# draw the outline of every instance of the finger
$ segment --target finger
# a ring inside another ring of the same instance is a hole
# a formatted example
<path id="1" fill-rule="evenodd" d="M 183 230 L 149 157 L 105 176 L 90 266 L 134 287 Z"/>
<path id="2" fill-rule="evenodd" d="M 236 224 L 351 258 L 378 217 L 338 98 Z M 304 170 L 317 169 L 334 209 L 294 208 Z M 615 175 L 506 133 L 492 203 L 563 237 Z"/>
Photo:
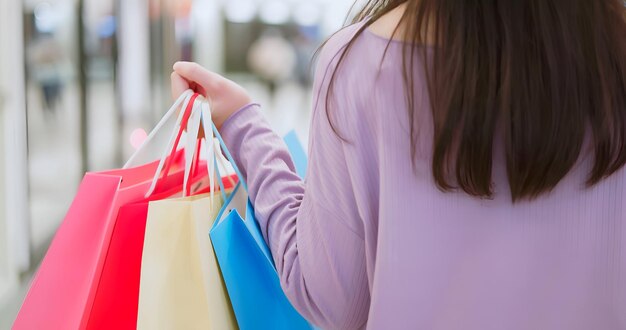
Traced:
<path id="1" fill-rule="evenodd" d="M 216 88 L 224 78 L 219 75 L 207 70 L 198 64 L 191 62 L 176 62 L 173 68 L 176 73 L 185 79 L 190 82 L 194 82 L 202 87 L 206 92 L 210 92 L 216 89 Z"/>
<path id="2" fill-rule="evenodd" d="M 191 89 L 195 92 L 200 94 L 204 96 L 208 95 L 207 94 L 206 90 L 200 85 L 194 82 L 190 82 L 189 84 Z"/>
<path id="3" fill-rule="evenodd" d="M 174 71 L 171 75 L 171 90 L 172 96 L 174 99 L 178 98 L 181 94 L 190 88 L 189 82 L 175 72 Z"/>

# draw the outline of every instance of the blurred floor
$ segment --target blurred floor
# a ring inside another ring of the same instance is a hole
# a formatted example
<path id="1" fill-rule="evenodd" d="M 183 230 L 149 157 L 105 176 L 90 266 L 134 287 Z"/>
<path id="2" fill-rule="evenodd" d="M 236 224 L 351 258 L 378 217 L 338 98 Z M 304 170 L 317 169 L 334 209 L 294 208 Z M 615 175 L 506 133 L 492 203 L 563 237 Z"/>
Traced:
<path id="1" fill-rule="evenodd" d="M 70 85 L 65 87 L 61 101 L 54 115 L 44 112 L 39 90 L 34 86 L 29 86 L 28 94 L 29 114 L 29 158 L 31 211 L 31 240 L 33 248 L 33 259 L 36 263 L 42 258 L 56 229 L 59 225 L 73 198 L 82 177 L 80 173 L 80 160 L 77 87 Z M 308 129 L 311 104 L 310 91 L 297 84 L 287 83 L 280 86 L 272 98 L 265 85 L 245 77 L 231 77 L 247 88 L 255 101 L 261 103 L 264 112 L 277 133 L 283 135 L 292 129 L 296 130 L 306 149 L 308 139 Z M 115 163 L 115 147 L 112 132 L 117 132 L 113 90 L 109 83 L 92 83 L 89 93 L 90 117 L 89 123 L 90 159 L 90 170 L 100 170 L 121 166 Z M 18 311 L 32 275 L 25 275 L 20 287 L 6 305 L 0 307 L 0 330 L 9 329 Z M 128 144 L 128 137 L 121 140 Z"/>

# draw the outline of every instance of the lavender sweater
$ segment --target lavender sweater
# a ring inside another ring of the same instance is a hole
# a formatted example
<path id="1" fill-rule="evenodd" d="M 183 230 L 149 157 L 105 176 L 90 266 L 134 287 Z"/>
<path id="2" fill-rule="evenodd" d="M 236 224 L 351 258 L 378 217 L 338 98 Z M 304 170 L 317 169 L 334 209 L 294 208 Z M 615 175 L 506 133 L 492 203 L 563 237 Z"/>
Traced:
<path id="1" fill-rule="evenodd" d="M 248 106 L 235 113 L 222 127 L 223 136 L 248 182 L 252 201 L 265 238 L 271 248 L 284 290 L 295 307 L 313 323 L 327 329 L 581 329 L 626 329 L 626 178 L 623 170 L 590 189 L 582 188 L 593 159 L 587 151 L 572 172 L 550 193 L 533 202 L 511 204 L 501 143 L 495 142 L 494 173 L 495 197 L 491 200 L 473 198 L 461 193 L 442 193 L 435 186 L 430 171 L 432 124 L 426 87 L 419 67 L 414 92 L 418 101 L 419 137 L 417 171 L 411 169 L 409 127 L 400 65 L 401 45 L 393 41 L 383 61 L 386 40 L 367 31 L 359 37 L 338 73 L 330 111 L 333 122 L 346 141 L 338 138 L 329 125 L 324 101 L 330 72 L 336 65 L 337 55 L 357 29 L 353 25 L 336 34 L 323 49 L 317 68 L 309 148 L 309 165 L 305 182 L 299 179 L 284 143 L 272 130 L 256 105 Z"/>

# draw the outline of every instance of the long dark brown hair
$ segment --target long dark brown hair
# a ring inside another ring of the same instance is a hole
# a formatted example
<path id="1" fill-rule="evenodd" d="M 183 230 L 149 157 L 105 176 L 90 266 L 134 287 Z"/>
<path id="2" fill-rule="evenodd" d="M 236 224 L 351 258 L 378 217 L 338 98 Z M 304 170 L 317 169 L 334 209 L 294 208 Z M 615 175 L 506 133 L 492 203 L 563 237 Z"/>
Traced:
<path id="1" fill-rule="evenodd" d="M 432 173 L 439 188 L 446 191 L 458 188 L 473 196 L 491 197 L 493 193 L 492 180 L 493 138 L 504 139 L 508 178 L 512 200 L 532 199 L 553 189 L 575 165 L 581 153 L 585 136 L 589 133 L 595 152 L 595 162 L 586 183 L 591 187 L 619 170 L 626 162 L 626 25 L 624 3 L 617 0 L 370 0 L 356 16 L 353 22 L 366 21 L 339 57 L 337 67 L 342 63 L 354 41 L 369 25 L 401 4 L 406 3 L 406 9 L 394 33 L 405 39 L 403 64 L 409 120 L 411 124 L 411 157 L 415 161 L 417 131 L 413 92 L 416 52 L 428 49 L 432 52 L 428 57 L 425 52 L 419 62 L 425 66 L 434 122 Z M 336 71 L 331 76 L 326 104 L 328 112 Z M 501 127 L 502 135 L 495 133 L 497 125 Z M 418 47 L 430 43 L 433 47 Z"/>

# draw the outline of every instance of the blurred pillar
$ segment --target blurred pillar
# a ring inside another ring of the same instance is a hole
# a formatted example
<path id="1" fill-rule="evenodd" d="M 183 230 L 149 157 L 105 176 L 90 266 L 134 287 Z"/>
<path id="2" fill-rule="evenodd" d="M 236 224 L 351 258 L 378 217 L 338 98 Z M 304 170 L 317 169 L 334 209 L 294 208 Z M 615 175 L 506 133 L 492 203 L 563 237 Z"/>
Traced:
<path id="1" fill-rule="evenodd" d="M 76 8 L 77 16 L 77 27 L 78 69 L 79 97 L 80 129 L 80 144 L 81 166 L 81 175 L 89 170 L 89 143 L 88 124 L 89 122 L 87 104 L 88 93 L 87 62 L 85 51 L 85 27 L 84 18 L 85 14 L 84 5 L 84 0 L 78 0 L 78 4 Z"/>
<path id="2" fill-rule="evenodd" d="M 118 1 L 119 27 L 117 36 L 118 48 L 118 85 L 121 105 L 124 116 L 128 117 L 133 121 L 139 121 L 145 116 L 149 101 L 150 76 L 149 71 L 149 22 L 148 17 L 149 11 L 148 0 L 136 0 L 132 1 Z"/>
<path id="3" fill-rule="evenodd" d="M 209 69 L 218 72 L 223 72 L 224 68 L 224 39 L 223 41 L 224 31 L 222 13 L 219 2 L 214 0 L 195 0 L 193 3 L 192 16 L 192 20 L 194 28 L 194 60 Z"/>
<path id="4" fill-rule="evenodd" d="M 0 150 L 0 226 L 0 277 L 3 284 L 13 281 L 17 281 L 18 274 L 29 269 L 30 263 L 30 246 L 28 196 L 27 128 L 26 124 L 24 46 L 22 5 L 21 1 L 7 0 L 0 0 L 0 21 L 2 25 L 0 32 L 0 85 L 0 94 L 2 94 L 2 104 L 0 104 Z"/>
<path id="5" fill-rule="evenodd" d="M 114 0 L 113 5 L 113 11 L 116 24 L 115 32 L 112 38 L 112 47 L 113 79 L 115 100 L 114 102 L 117 127 L 113 139 L 115 146 L 115 163 L 119 165 L 124 164 L 124 128 L 125 122 L 120 93 L 119 74 L 119 28 L 120 4 L 124 0 Z"/>
<path id="6" fill-rule="evenodd" d="M 176 32 L 177 7 L 187 7 L 183 4 L 189 2 L 189 0 L 176 1 L 174 0 L 159 0 L 162 6 L 161 17 L 162 24 L 161 29 L 161 40 L 157 49 L 162 52 L 161 61 L 159 71 L 161 78 L 161 90 L 159 91 L 160 101 L 157 105 L 154 110 L 157 114 L 154 118 L 161 118 L 163 111 L 171 102 L 170 83 L 170 76 L 173 64 L 181 58 L 181 47 L 176 38 Z"/>
<path id="7" fill-rule="evenodd" d="M 3 134 L 0 134 L 0 306 L 2 306 L 6 296 L 9 295 L 11 288 L 15 287 L 17 282 L 16 272 L 11 268 L 9 261 L 7 228 L 6 205 L 6 189 L 5 158 L 6 157 L 5 146 L 6 140 Z M 5 105 L 6 96 L 4 90 L 0 89 L 0 127 L 4 127 L 5 120 L 4 117 L 6 112 Z M 0 51 L 0 63 L 3 63 L 6 55 Z M 0 64 L 0 75 L 4 75 L 3 65 Z M 7 0 L 0 0 L 0 10 L 3 10 L 4 6 L 1 3 Z M 0 35 L 0 41 L 4 38 Z"/>

